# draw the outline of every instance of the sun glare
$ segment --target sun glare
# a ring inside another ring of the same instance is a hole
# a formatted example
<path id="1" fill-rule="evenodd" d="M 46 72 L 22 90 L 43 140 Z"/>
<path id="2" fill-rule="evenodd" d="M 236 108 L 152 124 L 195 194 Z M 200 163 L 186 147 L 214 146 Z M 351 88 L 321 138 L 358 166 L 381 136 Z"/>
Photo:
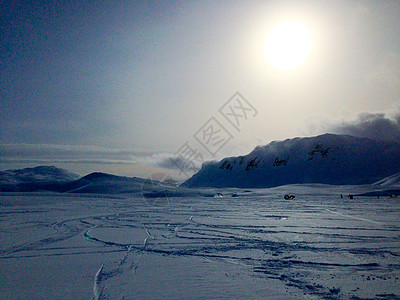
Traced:
<path id="1" fill-rule="evenodd" d="M 294 22 L 286 22 L 278 25 L 270 31 L 265 41 L 264 52 L 265 58 L 274 67 L 281 70 L 288 70 L 296 68 L 303 63 L 310 53 L 312 44 L 310 33 L 305 27 L 298 23 Z"/>

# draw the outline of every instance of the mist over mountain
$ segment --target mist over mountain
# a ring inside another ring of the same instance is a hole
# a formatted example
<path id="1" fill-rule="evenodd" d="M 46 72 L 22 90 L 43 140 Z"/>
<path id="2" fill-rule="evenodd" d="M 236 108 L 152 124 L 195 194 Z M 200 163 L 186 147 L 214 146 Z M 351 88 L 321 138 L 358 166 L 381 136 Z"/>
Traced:
<path id="1" fill-rule="evenodd" d="M 359 184 L 371 184 L 388 176 L 400 172 L 400 143 L 391 141 L 374 140 L 367 138 L 359 138 L 347 135 L 324 134 L 319 136 L 313 137 L 288 139 L 283 141 L 276 141 L 264 146 L 258 146 L 250 153 L 244 156 L 226 158 L 218 162 L 211 162 L 203 164 L 201 170 L 183 183 L 183 186 L 192 187 L 271 187 L 288 184 L 319 183 L 340 185 Z"/>

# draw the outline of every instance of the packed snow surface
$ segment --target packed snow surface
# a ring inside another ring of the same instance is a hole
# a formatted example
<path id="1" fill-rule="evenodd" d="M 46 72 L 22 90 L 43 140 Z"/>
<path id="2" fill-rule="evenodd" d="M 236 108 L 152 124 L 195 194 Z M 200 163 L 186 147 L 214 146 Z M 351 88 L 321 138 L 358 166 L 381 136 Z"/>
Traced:
<path id="1" fill-rule="evenodd" d="M 0 248 L 0 294 L 2 299 L 361 299 L 400 299 L 400 198 L 356 197 L 350 200 L 346 194 L 366 192 L 363 186 L 339 187 L 320 185 L 294 185 L 270 189 L 232 189 L 204 190 L 196 194 L 180 194 L 176 197 L 143 197 L 140 193 L 115 195 L 42 193 L 0 193 Z M 284 200 L 283 195 L 289 193 L 297 196 L 292 200 Z"/>

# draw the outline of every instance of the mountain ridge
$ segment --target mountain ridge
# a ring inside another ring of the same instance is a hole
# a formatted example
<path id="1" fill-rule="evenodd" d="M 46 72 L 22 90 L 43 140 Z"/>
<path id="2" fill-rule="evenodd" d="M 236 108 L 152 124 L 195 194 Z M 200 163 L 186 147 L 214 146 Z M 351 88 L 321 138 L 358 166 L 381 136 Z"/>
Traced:
<path id="1" fill-rule="evenodd" d="M 65 193 L 91 193 L 110 194 L 127 193 L 150 192 L 154 189 L 165 189 L 173 187 L 167 183 L 135 177 L 128 177 L 99 172 L 93 172 L 79 178 L 79 176 L 62 169 L 57 168 L 53 166 L 37 166 L 39 167 L 13 170 L 7 170 L 0 173 L 0 192 L 24 192 L 45 191 Z"/>
<path id="2" fill-rule="evenodd" d="M 38 167 L 12 170 L 0 171 L 0 184 L 15 184 L 28 183 L 36 182 L 36 183 L 53 181 L 51 182 L 63 182 L 78 179 L 79 175 L 75 174 L 63 169 L 52 166 L 36 166 Z"/>
<path id="3" fill-rule="evenodd" d="M 400 171 L 400 159 L 395 159 L 396 157 L 400 158 L 400 143 L 374 140 L 366 138 L 360 138 L 347 135 L 324 134 L 320 136 L 288 139 L 281 141 L 275 141 L 263 146 L 257 146 L 248 155 L 225 158 L 218 162 L 214 161 L 205 163 L 199 171 L 181 185 L 187 187 L 218 187 L 265 188 L 288 184 L 309 183 L 319 183 L 339 185 L 356 184 L 371 184 L 383 178 L 394 174 Z"/>
<path id="4" fill-rule="evenodd" d="M 281 141 L 275 141 L 263 146 L 257 146 L 247 155 L 225 158 L 218 162 L 214 161 L 204 163 L 200 171 L 181 184 L 182 188 L 201 187 L 266 188 L 292 184 L 315 184 L 346 185 L 369 184 L 379 189 L 386 187 L 399 187 L 400 169 L 400 154 L 400 143 L 374 140 L 344 135 L 325 134 L 320 136 L 288 139 Z M 98 172 L 94 172 L 79 178 L 76 174 L 51 166 L 39 166 L 39 167 L 16 170 L 7 170 L 0 173 L 0 192 L 17 192 L 48 191 L 68 193 L 126 193 L 143 191 L 151 194 L 155 190 L 174 189 L 177 185 L 150 179 L 120 176 Z"/>

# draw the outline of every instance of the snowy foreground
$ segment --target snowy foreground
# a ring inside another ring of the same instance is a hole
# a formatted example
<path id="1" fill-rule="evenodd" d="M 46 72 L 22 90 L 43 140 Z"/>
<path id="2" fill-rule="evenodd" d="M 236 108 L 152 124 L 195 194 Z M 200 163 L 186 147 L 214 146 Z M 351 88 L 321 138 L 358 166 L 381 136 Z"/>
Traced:
<path id="1" fill-rule="evenodd" d="M 144 198 L 139 194 L 104 195 L 41 193 L 0 193 L 0 248 L 0 299 L 285 299 L 400 299 L 400 198 L 366 197 L 340 198 L 340 194 L 358 189 L 323 186 L 288 186 L 278 188 L 261 190 L 225 189 L 208 191 L 221 193 L 223 197 L 205 197 L 201 194 L 170 198 Z M 284 200 L 282 195 L 288 192 L 296 194 L 295 200 Z"/>

